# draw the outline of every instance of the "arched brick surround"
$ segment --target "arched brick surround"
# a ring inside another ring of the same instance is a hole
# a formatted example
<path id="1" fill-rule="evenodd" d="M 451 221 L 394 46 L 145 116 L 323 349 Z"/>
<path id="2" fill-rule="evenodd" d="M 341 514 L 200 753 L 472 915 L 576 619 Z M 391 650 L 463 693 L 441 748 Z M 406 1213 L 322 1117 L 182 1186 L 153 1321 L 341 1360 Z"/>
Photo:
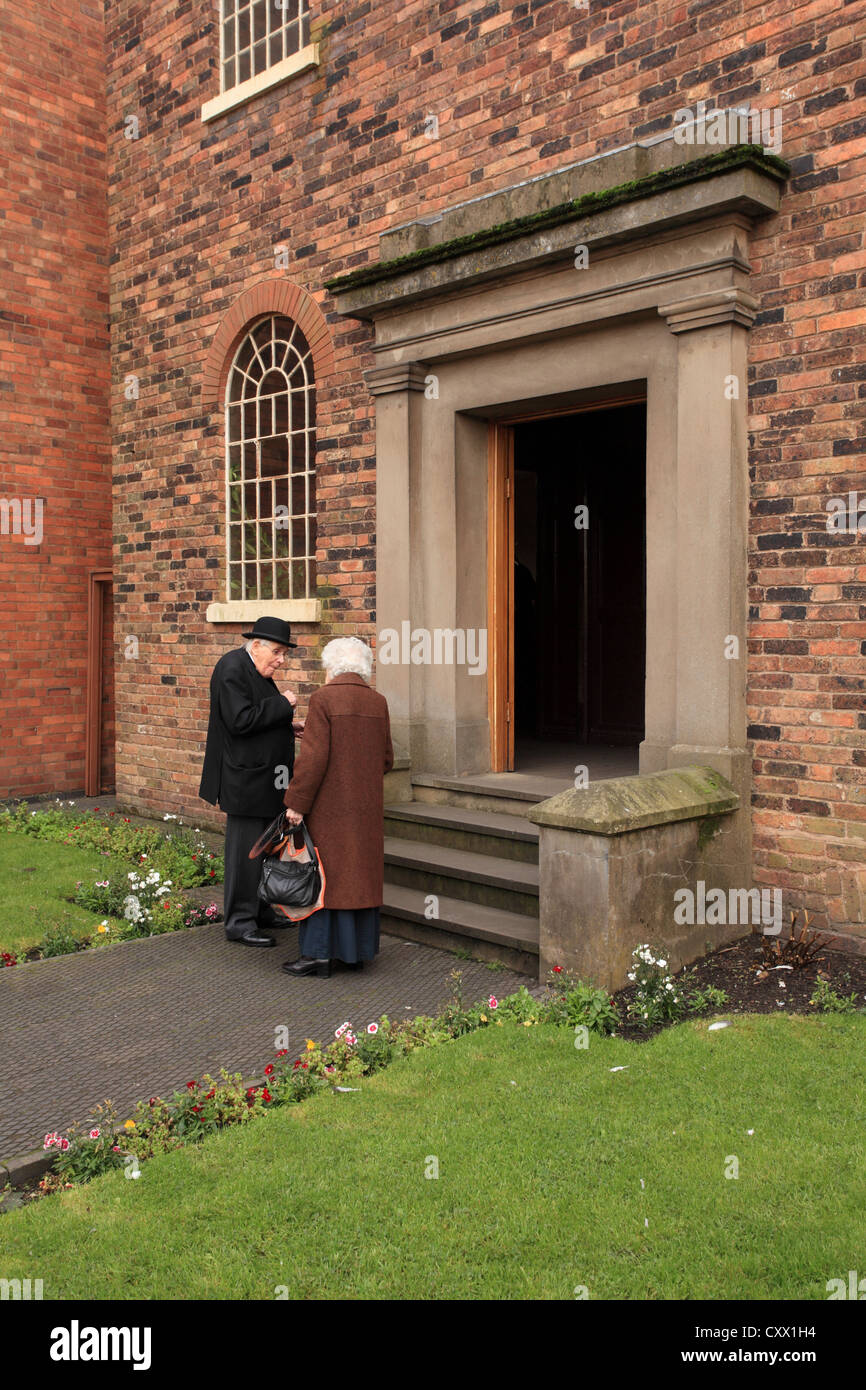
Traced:
<path id="1" fill-rule="evenodd" d="M 334 370 L 334 350 L 330 332 L 322 312 L 313 297 L 302 288 L 282 278 L 271 278 L 245 290 L 240 294 L 220 323 L 206 356 L 203 371 L 203 398 L 215 406 L 222 406 L 222 396 L 231 358 L 239 340 L 251 321 L 265 314 L 281 314 L 293 319 L 303 331 L 313 355 L 316 381 L 320 382 Z"/>

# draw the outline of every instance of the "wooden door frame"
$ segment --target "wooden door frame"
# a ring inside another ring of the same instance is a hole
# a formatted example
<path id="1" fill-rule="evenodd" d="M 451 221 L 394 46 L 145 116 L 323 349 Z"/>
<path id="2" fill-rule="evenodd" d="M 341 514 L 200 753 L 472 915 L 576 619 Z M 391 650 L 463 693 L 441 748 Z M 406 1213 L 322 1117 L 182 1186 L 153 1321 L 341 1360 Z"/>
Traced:
<path id="1" fill-rule="evenodd" d="M 609 397 L 566 409 L 547 406 L 534 411 L 488 421 L 488 715 L 490 731 L 490 772 L 514 771 L 515 715 L 514 684 L 515 643 L 514 636 L 514 426 L 547 418 L 563 417 L 647 402 L 646 391 Z"/>
<path id="2" fill-rule="evenodd" d="M 513 619 L 514 597 L 514 489 L 513 482 L 514 430 L 511 423 L 490 422 L 488 437 L 488 707 L 491 772 L 512 771 L 514 766 L 514 650 Z"/>
<path id="3" fill-rule="evenodd" d="M 102 721 L 101 716 L 103 685 L 103 646 L 106 587 L 112 585 L 112 571 L 98 570 L 89 574 L 87 654 L 85 752 L 85 796 L 97 796 L 101 795 L 101 747 Z"/>

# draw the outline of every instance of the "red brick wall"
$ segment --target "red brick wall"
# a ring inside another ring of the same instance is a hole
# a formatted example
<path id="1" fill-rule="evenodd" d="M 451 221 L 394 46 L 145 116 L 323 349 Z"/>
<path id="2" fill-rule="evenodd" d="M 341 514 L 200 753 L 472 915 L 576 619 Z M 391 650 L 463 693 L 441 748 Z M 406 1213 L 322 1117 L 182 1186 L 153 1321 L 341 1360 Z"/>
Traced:
<path id="1" fill-rule="evenodd" d="M 111 564 L 107 203 L 105 88 L 102 7 L 94 3 L 34 5 L 27 0 L 4 0 L 0 52 L 0 498 L 43 498 L 42 543 L 29 546 L 22 535 L 0 534 L 0 797 L 79 790 L 84 786 L 86 647 L 89 571 Z"/>
<path id="2" fill-rule="evenodd" d="M 862 480 L 864 215 L 864 1 L 629 0 L 584 11 L 563 0 L 511 5 L 393 0 L 314 4 L 312 37 L 321 41 L 321 67 L 204 126 L 200 103 L 218 93 L 218 7 L 120 1 L 108 16 L 115 415 L 117 627 L 140 640 L 141 657 L 119 669 L 118 787 L 131 802 L 174 813 L 195 808 L 210 667 L 239 634 L 205 625 L 206 604 L 222 597 L 222 420 L 200 385 L 208 345 L 237 294 L 273 274 L 275 245 L 291 250 L 287 278 L 314 295 L 331 327 L 337 368 L 320 393 L 320 575 L 333 591 L 326 624 L 369 636 L 375 628 L 373 408 L 361 374 L 372 362 L 368 327 L 339 319 L 322 281 L 376 258 L 380 230 L 671 127 L 675 109 L 704 100 L 783 110 L 783 154 L 794 170 L 779 216 L 763 224 L 752 243 L 753 282 L 763 310 L 751 333 L 750 412 L 753 509 L 749 699 L 755 741 L 756 873 L 763 883 L 781 883 L 825 920 L 864 923 L 866 792 L 863 641 L 866 636 L 866 556 L 856 537 L 828 539 L 823 500 Z M 321 632 L 304 631 L 301 668 L 310 676 Z M 129 371 L 143 378 L 139 402 L 123 404 L 119 387 Z M 139 116 L 140 139 L 123 138 L 127 115 Z M 438 140 L 423 132 L 429 114 L 439 116 Z"/>

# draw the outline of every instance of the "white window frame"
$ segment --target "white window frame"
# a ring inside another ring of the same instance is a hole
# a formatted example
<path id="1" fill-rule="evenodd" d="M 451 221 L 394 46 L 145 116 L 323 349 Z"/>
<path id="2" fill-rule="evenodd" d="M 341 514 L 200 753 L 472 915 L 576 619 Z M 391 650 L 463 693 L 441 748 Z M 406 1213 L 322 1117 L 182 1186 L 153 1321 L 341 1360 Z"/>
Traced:
<path id="1" fill-rule="evenodd" d="M 318 622 L 321 617 L 321 601 L 315 597 L 316 573 L 316 547 L 311 541 L 311 525 L 316 523 L 316 508 L 309 495 L 316 471 L 316 424 L 311 422 L 311 400 L 315 403 L 316 389 L 312 353 L 296 320 L 273 310 L 251 321 L 233 356 L 226 382 L 224 406 L 225 432 L 225 552 L 226 560 L 225 602 L 209 605 L 207 620 L 213 622 L 249 621 L 266 614 L 297 622 Z M 276 477 L 261 479 L 261 441 L 275 436 L 276 409 L 271 392 L 261 396 L 260 384 L 276 370 L 287 376 L 287 496 L 289 510 L 286 527 L 272 526 L 271 557 L 261 555 L 261 519 L 259 511 L 262 484 L 271 481 L 270 518 L 274 518 L 277 506 Z M 287 343 L 277 366 L 262 359 L 265 344 L 258 344 L 255 335 L 266 322 L 272 326 L 268 345 Z M 293 555 L 293 524 L 302 518 L 304 523 L 304 555 Z M 232 387 L 238 372 L 257 389 L 231 400 Z M 244 553 L 246 525 L 255 524 L 256 556 L 248 560 Z M 292 469 L 293 440 L 303 436 L 304 469 Z M 304 594 L 294 595 L 294 567 L 299 560 L 304 566 Z M 294 482 L 303 475 L 303 512 L 294 512 Z M 246 489 L 252 481 L 256 486 L 255 516 L 246 516 Z M 256 450 L 256 477 L 247 479 L 245 456 L 250 445 Z M 279 597 L 278 568 L 287 571 L 290 597 Z M 248 407 L 254 406 L 256 425 L 254 435 L 248 437 L 245 422 Z M 247 565 L 255 565 L 256 594 L 247 595 Z M 281 529 L 287 533 L 287 556 L 278 556 L 277 533 Z M 272 597 L 260 597 L 264 570 L 270 572 Z M 240 535 L 240 561 L 232 561 L 232 536 L 235 529 Z M 288 387 L 288 374 L 302 368 L 303 385 Z M 240 421 L 240 438 L 232 439 L 231 412 L 236 410 Z M 287 340 L 277 336 L 276 325 L 279 320 L 291 325 Z M 240 521 L 232 516 L 232 489 L 240 498 Z M 244 369 L 238 363 L 250 343 L 254 353 Z M 239 461 L 239 478 L 232 478 L 233 448 Z M 240 597 L 232 595 L 232 581 L 240 575 Z M 303 424 L 297 424 L 297 407 L 303 411 Z M 269 413 L 269 429 L 263 427 L 264 415 Z"/>
<path id="2" fill-rule="evenodd" d="M 270 28 L 264 40 L 266 47 L 266 65 L 262 71 L 229 87 L 225 88 L 226 40 L 226 23 L 230 18 L 237 23 L 244 0 L 217 0 L 218 21 L 220 37 L 220 95 L 203 104 L 200 115 L 203 122 L 209 121 L 288 79 L 319 65 L 319 44 L 310 43 L 270 65 L 270 40 L 275 30 Z M 298 0 L 299 8 L 297 21 L 284 21 L 280 28 L 285 29 L 288 23 L 298 22 L 302 34 L 304 22 L 309 26 L 310 16 L 308 0 Z M 274 0 L 266 0 L 268 15 L 273 7 L 278 10 L 283 8 Z M 233 7 L 231 15 L 224 15 L 224 3 L 230 3 Z M 252 22 L 253 5 L 263 0 L 250 0 L 248 7 Z M 252 64 L 254 36 L 251 32 L 249 50 Z M 238 65 L 237 50 L 234 55 L 236 74 Z"/>

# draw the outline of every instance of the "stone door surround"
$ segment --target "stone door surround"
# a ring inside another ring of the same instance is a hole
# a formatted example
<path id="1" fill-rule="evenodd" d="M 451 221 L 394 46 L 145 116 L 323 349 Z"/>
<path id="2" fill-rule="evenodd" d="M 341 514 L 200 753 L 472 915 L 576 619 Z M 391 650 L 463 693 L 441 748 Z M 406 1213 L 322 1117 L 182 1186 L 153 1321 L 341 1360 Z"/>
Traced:
<path id="1" fill-rule="evenodd" d="M 603 395 L 647 395 L 647 630 L 646 735 L 640 750 L 640 774 L 694 763 L 718 769 L 745 798 L 751 761 L 746 739 L 747 520 L 747 333 L 759 306 L 749 287 L 748 237 L 752 221 L 777 212 L 787 166 L 756 146 L 733 146 L 705 155 L 668 137 L 630 146 L 396 229 L 381 236 L 382 261 L 328 284 L 342 314 L 374 322 L 376 366 L 365 375 L 377 408 L 377 628 L 477 629 L 485 626 L 488 422 L 539 411 L 572 410 Z M 418 770 L 447 775 L 486 771 L 490 764 L 486 680 L 457 665 L 379 664 L 376 683 L 389 700 L 396 748 Z"/>

